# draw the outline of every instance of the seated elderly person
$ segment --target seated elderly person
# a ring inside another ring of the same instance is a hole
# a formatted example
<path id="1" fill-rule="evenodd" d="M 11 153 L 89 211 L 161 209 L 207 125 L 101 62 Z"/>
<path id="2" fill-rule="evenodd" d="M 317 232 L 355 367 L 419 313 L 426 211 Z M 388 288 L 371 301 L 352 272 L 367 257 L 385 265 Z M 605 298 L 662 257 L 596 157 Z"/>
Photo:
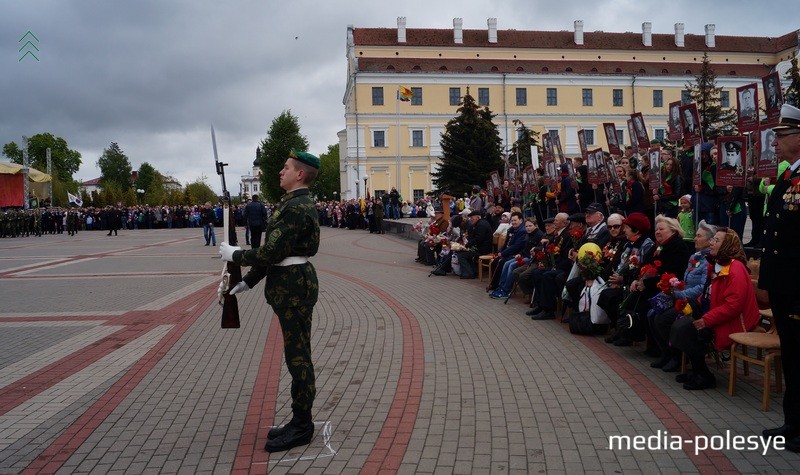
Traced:
<path id="1" fill-rule="evenodd" d="M 623 232 L 627 240 L 621 252 L 618 266 L 607 281 L 608 287 L 601 292 L 598 301 L 598 306 L 604 310 L 615 328 L 613 332 L 604 340 L 608 343 L 615 343 L 620 342 L 619 346 L 629 346 L 633 343 L 629 331 L 630 327 L 624 314 L 620 315 L 620 306 L 625 299 L 630 300 L 630 293 L 636 291 L 633 283 L 638 277 L 641 266 L 651 261 L 655 243 L 647 235 L 650 230 L 650 223 L 646 215 L 642 213 L 634 212 L 623 220 Z"/>
<path id="2" fill-rule="evenodd" d="M 703 291 L 707 278 L 707 264 L 706 257 L 710 250 L 710 243 L 717 231 L 717 227 L 701 221 L 694 237 L 695 253 L 690 256 L 688 265 L 683 276 L 683 280 L 667 289 L 670 295 L 665 294 L 663 290 L 654 299 L 662 297 L 669 307 L 665 310 L 651 309 L 652 317 L 652 335 L 661 352 L 661 358 L 650 365 L 654 368 L 660 368 L 666 372 L 673 372 L 678 370 L 680 366 L 680 353 L 669 345 L 669 337 L 672 325 L 679 316 L 676 306 L 676 301 L 682 309 L 689 301 L 697 301 Z"/>
<path id="3" fill-rule="evenodd" d="M 434 211 L 434 216 L 429 224 L 424 230 L 423 237 L 418 243 L 418 250 L 416 262 L 431 266 L 436 265 L 436 255 L 441 251 L 441 242 L 439 236 L 447 230 L 449 223 L 444 217 L 444 213 L 441 207 L 437 207 Z"/>
<path id="4" fill-rule="evenodd" d="M 538 268 L 532 271 L 531 276 L 535 290 L 534 299 L 536 313 L 531 316 L 532 320 L 546 320 L 555 318 L 555 310 L 557 299 L 561 292 L 572 263 L 567 255 L 572 246 L 572 238 L 569 233 L 570 229 L 569 216 L 565 213 L 558 213 L 555 222 L 556 226 L 563 226 L 560 231 L 556 230 L 556 235 L 552 242 L 547 243 L 544 247 L 545 258 Z M 586 225 L 581 223 L 576 219 L 574 229 L 579 228 Z"/>
<path id="5" fill-rule="evenodd" d="M 524 225 L 526 234 L 524 247 L 520 253 L 514 256 L 514 258 L 505 262 L 502 269 L 498 288 L 489 295 L 494 299 L 505 299 L 509 297 L 513 285 L 512 272 L 518 267 L 530 263 L 531 255 L 531 250 L 540 243 L 545 234 L 538 229 L 535 218 L 531 217 L 525 219 Z"/>
<path id="6" fill-rule="evenodd" d="M 487 291 L 493 291 L 497 289 L 500 279 L 500 272 L 504 264 L 522 251 L 525 243 L 526 232 L 523 223 L 523 217 L 521 212 L 517 211 L 511 213 L 511 225 L 507 232 L 507 236 L 502 248 L 496 253 L 494 258 L 490 264 L 490 272 L 492 278 Z"/>
<path id="7" fill-rule="evenodd" d="M 676 381 L 684 383 L 683 388 L 689 390 L 698 390 L 714 388 L 716 384 L 715 378 L 708 368 L 705 359 L 709 343 L 713 343 L 713 348 L 719 351 L 730 348 L 732 341 L 729 334 L 750 331 L 757 325 L 759 318 L 759 311 L 752 282 L 746 263 L 745 253 L 737 234 L 732 230 L 724 227 L 719 229 L 710 242 L 710 251 L 707 256 L 709 277 L 701 296 L 697 312 L 693 312 L 692 318 L 685 317 L 678 320 L 673 324 L 670 336 L 670 342 L 673 347 L 686 353 L 692 365 L 692 372 L 676 376 Z"/>
<path id="8" fill-rule="evenodd" d="M 659 293 L 658 285 L 663 274 L 670 274 L 676 276 L 681 275 L 686 268 L 691 252 L 683 239 L 684 233 L 677 219 L 667 217 L 658 214 L 654 233 L 656 247 L 653 253 L 652 268 L 644 275 L 640 275 L 638 280 L 631 285 L 631 290 L 640 292 L 638 296 L 631 300 L 637 302 L 632 306 L 627 307 L 634 310 L 635 320 L 632 336 L 638 338 L 646 335 L 647 343 L 645 353 L 649 356 L 661 356 L 661 352 L 655 341 L 647 315 L 653 304 L 652 298 Z"/>
<path id="9" fill-rule="evenodd" d="M 584 214 L 585 228 L 580 236 L 573 234 L 573 245 L 568 256 L 573 263 L 570 275 L 577 275 L 577 267 L 576 260 L 578 252 L 583 245 L 587 243 L 594 243 L 601 248 L 606 245 L 610 237 L 609 230 L 605 221 L 604 208 L 598 203 L 593 203 L 587 206 Z M 577 302 L 581 289 L 584 285 L 584 280 L 579 275 L 567 281 L 565 286 L 568 296 L 565 301 Z M 569 233 L 573 233 L 572 229 Z"/>
<path id="10" fill-rule="evenodd" d="M 459 264 L 459 274 L 462 279 L 471 279 L 476 277 L 474 262 L 479 255 L 490 254 L 492 250 L 492 234 L 491 225 L 487 220 L 482 218 L 481 212 L 465 210 L 458 216 L 461 222 L 460 227 L 463 231 L 455 242 L 449 244 L 450 252 L 430 274 L 433 275 L 442 276 L 453 270 L 451 254 L 455 254 Z"/>

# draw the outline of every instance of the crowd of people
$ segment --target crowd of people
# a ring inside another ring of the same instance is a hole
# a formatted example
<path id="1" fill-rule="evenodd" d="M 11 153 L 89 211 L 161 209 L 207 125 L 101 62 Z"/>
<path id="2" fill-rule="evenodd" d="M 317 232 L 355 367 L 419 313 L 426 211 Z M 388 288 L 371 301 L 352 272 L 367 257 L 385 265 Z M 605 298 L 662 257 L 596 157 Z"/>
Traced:
<path id="1" fill-rule="evenodd" d="M 567 164 L 561 164 L 559 180 L 551 186 L 543 183 L 538 169 L 539 193 L 524 195 L 506 179 L 498 193 L 487 193 L 477 185 L 464 201 L 464 209 L 445 220 L 443 208 L 438 208 L 427 223 L 416 226 L 421 234 L 416 261 L 432 267 L 431 275 L 441 276 L 453 273 L 465 279 L 475 279 L 479 259 L 488 261 L 490 280 L 486 289 L 492 299 L 507 300 L 515 289 L 530 306 L 526 313 L 535 321 L 562 317 L 577 332 L 604 334 L 606 343 L 621 347 L 644 341 L 644 353 L 653 358 L 651 367 L 667 372 L 678 372 L 681 352 L 687 356 L 692 370 L 675 378 L 687 391 L 714 388 L 717 380 L 706 364 L 709 354 L 725 359 L 731 344 L 730 334 L 751 331 L 761 322 L 754 284 L 747 263 L 746 248 L 759 248 L 772 238 L 763 238 L 767 204 L 783 205 L 784 214 L 800 208 L 792 204 L 800 194 L 800 184 L 778 197 L 770 196 L 777 182 L 785 190 L 785 180 L 797 173 L 797 160 L 783 143 L 795 134 L 800 135 L 800 124 L 774 138 L 777 155 L 782 159 L 776 178 L 752 179 L 748 187 L 716 187 L 716 148 L 709 143 L 701 146 L 701 183 L 692 185 L 693 157 L 690 150 L 673 150 L 659 143 L 661 163 L 650 163 L 646 154 L 635 156 L 630 149 L 613 158 L 619 184 L 590 185 L 581 158 L 573 159 L 576 172 L 573 176 Z M 752 222 L 752 239 L 743 245 L 744 229 L 748 211 Z M 648 174 L 661 173 L 660 188 L 650 188 Z"/>

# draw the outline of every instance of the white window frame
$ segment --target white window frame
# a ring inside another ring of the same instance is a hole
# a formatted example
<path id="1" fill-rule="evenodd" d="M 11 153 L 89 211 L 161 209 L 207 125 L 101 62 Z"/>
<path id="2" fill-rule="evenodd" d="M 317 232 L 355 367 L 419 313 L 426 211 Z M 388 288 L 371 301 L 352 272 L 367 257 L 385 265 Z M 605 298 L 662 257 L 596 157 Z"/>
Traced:
<path id="1" fill-rule="evenodd" d="M 426 146 L 425 135 L 425 127 L 409 127 L 409 147 L 418 148 Z M 414 145 L 414 132 L 420 132 L 422 137 L 422 145 Z"/>
<path id="2" fill-rule="evenodd" d="M 371 144 L 372 148 L 388 148 L 388 127 L 370 127 L 371 137 Z M 384 144 L 383 146 L 377 146 L 376 143 L 375 136 L 376 132 L 383 132 Z"/>

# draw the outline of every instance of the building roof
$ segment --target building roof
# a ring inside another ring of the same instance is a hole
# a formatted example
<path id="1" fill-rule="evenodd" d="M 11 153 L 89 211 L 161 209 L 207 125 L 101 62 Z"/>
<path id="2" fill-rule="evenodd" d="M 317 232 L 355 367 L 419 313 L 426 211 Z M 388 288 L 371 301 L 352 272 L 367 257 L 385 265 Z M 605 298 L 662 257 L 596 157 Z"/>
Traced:
<path id="1" fill-rule="evenodd" d="M 101 178 L 99 177 L 97 178 L 96 178 L 81 182 L 81 186 L 85 187 L 90 186 L 100 186 L 100 184 Z"/>
<path id="2" fill-rule="evenodd" d="M 406 43 L 397 43 L 397 28 L 355 28 L 352 33 L 355 46 L 413 46 L 442 48 L 447 47 L 527 48 L 548 49 L 571 49 L 578 50 L 593 49 L 629 51 L 681 51 L 758 53 L 773 54 L 798 46 L 798 32 L 791 32 L 776 38 L 715 35 L 715 47 L 711 48 L 705 45 L 705 35 L 684 34 L 684 47 L 676 47 L 674 34 L 652 34 L 652 47 L 645 47 L 642 43 L 642 33 L 620 33 L 584 31 L 584 45 L 575 44 L 574 31 L 545 31 L 497 30 L 497 43 L 489 43 L 487 30 L 463 29 L 463 44 L 454 44 L 453 29 L 424 29 L 406 28 Z"/>
<path id="3" fill-rule="evenodd" d="M 428 72 L 447 73 L 494 73 L 559 74 L 624 74 L 673 76 L 698 75 L 702 66 L 702 62 L 685 63 L 672 62 L 594 61 L 560 60 L 506 60 L 484 59 L 402 58 L 369 58 L 363 57 L 358 59 L 358 68 L 360 72 L 369 72 L 424 73 Z M 761 77 L 771 72 L 771 66 L 764 64 L 710 63 L 712 70 L 719 76 Z"/>

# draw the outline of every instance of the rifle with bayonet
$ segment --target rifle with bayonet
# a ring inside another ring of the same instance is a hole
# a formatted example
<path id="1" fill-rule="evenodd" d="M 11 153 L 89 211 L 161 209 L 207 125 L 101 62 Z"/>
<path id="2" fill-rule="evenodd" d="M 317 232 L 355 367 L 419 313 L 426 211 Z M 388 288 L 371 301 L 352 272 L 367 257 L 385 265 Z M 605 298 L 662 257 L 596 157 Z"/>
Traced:
<path id="1" fill-rule="evenodd" d="M 221 328 L 240 328 L 240 323 L 237 297 L 229 292 L 242 280 L 241 267 L 233 262 L 226 262 L 222 272 L 222 282 L 219 303 L 223 308 L 221 323 Z M 230 194 L 226 186 L 224 167 L 229 164 L 220 162 L 218 156 L 214 129 L 212 124 L 211 129 L 213 149 L 217 174 L 221 177 L 223 197 L 223 237 L 232 246 L 236 246 L 238 242 L 235 226 L 234 212 L 230 205 Z"/>

